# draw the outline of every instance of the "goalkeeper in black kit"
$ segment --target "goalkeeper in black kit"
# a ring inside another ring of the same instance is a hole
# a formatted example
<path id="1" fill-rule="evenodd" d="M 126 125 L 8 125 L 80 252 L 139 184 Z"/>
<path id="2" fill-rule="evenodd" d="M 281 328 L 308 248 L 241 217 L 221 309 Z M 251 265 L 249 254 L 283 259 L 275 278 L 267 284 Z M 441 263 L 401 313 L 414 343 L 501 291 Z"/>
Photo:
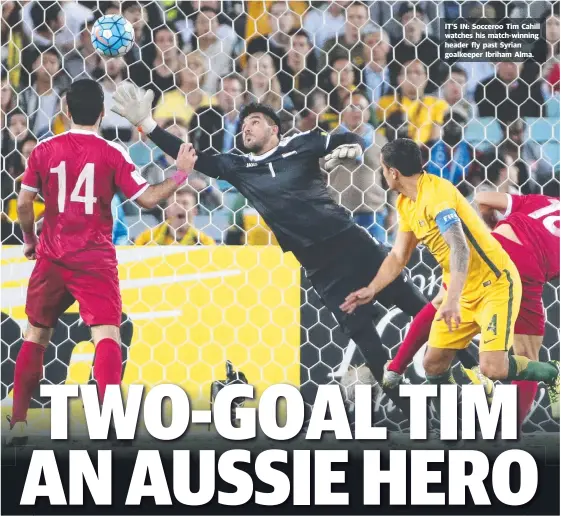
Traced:
<path id="1" fill-rule="evenodd" d="M 375 275 L 388 252 L 362 228 L 355 224 L 347 210 L 332 200 L 319 164 L 319 159 L 325 157 L 325 167 L 328 172 L 347 159 L 358 159 L 362 154 L 364 143 L 360 136 L 350 133 L 332 135 L 318 131 L 311 131 L 281 139 L 279 116 L 269 107 L 262 104 L 252 104 L 244 107 L 241 114 L 243 142 L 250 154 L 198 154 L 196 170 L 208 176 L 225 180 L 236 187 L 239 191 L 260 214 L 274 233 L 283 251 L 292 252 L 305 269 L 306 275 L 326 306 L 333 314 L 344 332 L 358 345 L 368 366 L 376 379 L 381 381 L 388 356 L 375 329 L 376 310 L 372 303 L 361 306 L 351 314 L 342 313 L 340 306 L 349 294 L 369 283 Z M 157 126 L 151 115 L 153 92 L 140 90 L 129 83 L 123 83 L 116 91 L 112 110 L 126 118 L 166 153 L 176 158 L 183 141 Z M 405 274 L 401 274 L 391 285 L 377 296 L 376 300 L 388 309 L 395 305 L 410 316 L 416 316 L 428 302 Z M 387 393 L 408 417 L 408 405 L 393 392 Z"/>

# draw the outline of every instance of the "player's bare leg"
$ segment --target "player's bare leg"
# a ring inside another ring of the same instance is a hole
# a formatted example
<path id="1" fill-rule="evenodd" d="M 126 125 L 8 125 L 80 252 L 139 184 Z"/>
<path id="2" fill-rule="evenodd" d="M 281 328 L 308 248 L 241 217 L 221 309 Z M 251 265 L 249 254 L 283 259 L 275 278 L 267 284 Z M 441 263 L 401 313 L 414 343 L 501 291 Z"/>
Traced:
<path id="1" fill-rule="evenodd" d="M 523 380 L 519 381 L 513 381 L 512 384 L 517 386 L 518 390 L 518 410 L 519 426 L 521 427 L 532 407 L 538 388 L 538 382 L 534 381 Z M 513 347 L 515 355 L 527 357 L 531 360 L 539 360 L 539 353 L 543 340 L 543 336 L 539 335 L 531 335 L 515 334 Z M 552 413 L 556 410 L 552 405 Z"/>
<path id="2" fill-rule="evenodd" d="M 99 325 L 91 327 L 92 338 L 95 346 L 95 354 L 93 366 L 94 370 L 93 376 L 97 383 L 100 402 L 103 402 L 104 397 L 107 385 L 118 385 L 121 383 L 122 361 L 119 327 L 111 325 Z"/>
<path id="3" fill-rule="evenodd" d="M 454 349 L 449 349 L 437 348 L 429 346 L 425 355 L 423 362 L 427 383 L 436 385 L 451 384 L 456 384 L 451 369 L 451 365 L 458 351 Z M 440 403 L 433 404 L 439 419 L 443 418 L 440 412 Z M 458 418 L 460 413 L 458 409 Z"/>
<path id="4" fill-rule="evenodd" d="M 432 347 L 428 347 L 423 361 L 423 365 L 428 383 L 435 384 L 455 384 L 451 371 L 451 365 L 458 351 L 454 349 L 445 349 Z"/>
<path id="5" fill-rule="evenodd" d="M 542 381 L 547 384 L 548 391 L 552 408 L 552 414 L 554 418 L 559 418 L 559 361 L 540 362 L 524 356 L 510 355 L 505 351 L 484 351 L 480 353 L 480 361 L 482 373 L 492 379 L 497 380 L 509 380 L 514 381 L 525 380 L 538 382 Z"/>
<path id="6" fill-rule="evenodd" d="M 428 339 L 432 322 L 442 302 L 444 295 L 444 289 L 441 287 L 440 291 L 434 299 L 429 303 L 415 316 L 403 341 L 399 347 L 396 356 L 385 364 L 382 384 L 384 388 L 396 388 L 402 381 L 404 372 L 409 365 L 415 355 Z"/>
<path id="7" fill-rule="evenodd" d="M 539 353 L 543 340 L 543 336 L 537 335 L 529 335 L 515 334 L 513 347 L 515 355 L 527 357 L 531 360 L 535 361 L 539 360 Z"/>
<path id="8" fill-rule="evenodd" d="M 6 446 L 12 446 L 25 445 L 28 439 L 27 428 L 27 415 L 33 393 L 38 386 L 43 376 L 43 363 L 45 350 L 49 344 L 53 332 L 53 328 L 42 328 L 29 323 L 25 334 L 23 343 L 16 360 L 14 379 L 12 415 L 10 419 L 10 429 L 6 439 Z"/>

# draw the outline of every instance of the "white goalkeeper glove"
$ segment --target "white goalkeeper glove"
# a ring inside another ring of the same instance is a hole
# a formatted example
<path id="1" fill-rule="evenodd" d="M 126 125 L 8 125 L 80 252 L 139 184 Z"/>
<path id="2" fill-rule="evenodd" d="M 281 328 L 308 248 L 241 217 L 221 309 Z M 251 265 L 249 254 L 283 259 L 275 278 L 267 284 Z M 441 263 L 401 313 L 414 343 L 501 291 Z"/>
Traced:
<path id="1" fill-rule="evenodd" d="M 113 96 L 114 104 L 110 110 L 126 119 L 145 134 L 151 133 L 157 125 L 152 117 L 151 113 L 154 94 L 153 90 L 143 90 L 137 87 L 133 84 L 125 81 L 118 86 L 116 91 Z"/>
<path id="2" fill-rule="evenodd" d="M 346 160 L 354 160 L 362 156 L 362 149 L 360 145 L 355 143 L 356 144 L 347 144 L 341 145 L 336 148 L 329 154 L 325 156 L 325 168 L 328 172 L 332 170 L 336 167 L 340 165 Z"/>

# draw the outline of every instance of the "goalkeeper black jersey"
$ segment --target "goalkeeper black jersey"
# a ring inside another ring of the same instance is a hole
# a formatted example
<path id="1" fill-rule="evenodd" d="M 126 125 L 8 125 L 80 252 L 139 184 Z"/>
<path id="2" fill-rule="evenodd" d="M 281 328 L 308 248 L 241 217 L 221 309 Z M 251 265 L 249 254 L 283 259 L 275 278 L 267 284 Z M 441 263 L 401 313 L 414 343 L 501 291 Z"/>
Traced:
<path id="1" fill-rule="evenodd" d="M 340 145 L 358 143 L 364 148 L 364 140 L 352 133 L 332 135 L 319 131 L 310 131 L 283 139 L 277 147 L 260 156 L 248 154 L 219 154 L 213 156 L 199 153 L 195 168 L 205 175 L 226 180 L 236 188 L 260 214 L 273 232 L 284 251 L 297 251 L 335 236 L 354 225 L 350 213 L 332 199 L 328 191 L 326 181 L 318 160 Z M 157 146 L 172 157 L 177 157 L 182 141 L 158 126 L 149 136 Z"/>

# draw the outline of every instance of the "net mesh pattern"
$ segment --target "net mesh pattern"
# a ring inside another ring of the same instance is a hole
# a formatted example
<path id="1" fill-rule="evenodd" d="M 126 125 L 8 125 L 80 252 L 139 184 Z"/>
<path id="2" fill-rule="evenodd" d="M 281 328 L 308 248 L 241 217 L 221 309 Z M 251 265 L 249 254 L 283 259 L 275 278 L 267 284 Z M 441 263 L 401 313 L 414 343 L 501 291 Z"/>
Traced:
<path id="1" fill-rule="evenodd" d="M 25 326 L 25 286 L 33 265 L 21 258 L 22 237 L 15 206 L 27 157 L 40 140 L 69 130 L 63 95 L 73 80 L 89 77 L 101 82 L 105 96 L 105 115 L 99 129 L 104 138 L 124 144 L 142 176 L 154 184 L 174 174 L 174 162 L 120 116 L 111 112 L 112 94 L 122 80 L 155 91 L 153 115 L 158 124 L 193 144 L 199 152 L 243 152 L 238 110 L 250 101 L 267 102 L 280 114 L 283 136 L 318 128 L 330 132 L 356 131 L 368 143 L 362 163 L 338 167 L 325 176 L 331 193 L 375 239 L 392 246 L 397 228 L 394 196 L 387 188 L 380 169 L 380 150 L 387 141 L 404 136 L 414 139 L 422 150 L 426 170 L 451 180 L 470 201 L 478 190 L 559 195 L 559 13 L 549 1 L 480 2 L 308 2 L 304 1 L 18 2 L 2 2 L 2 168 L 2 398 L 9 404 L 15 358 Z M 224 380 L 226 361 L 260 389 L 282 380 L 299 385 L 312 397 L 317 384 L 337 381 L 349 386 L 369 376 L 355 367 L 362 363 L 353 343 L 341 333 L 290 255 L 283 256 L 265 222 L 230 183 L 206 177 L 203 170 L 190 176 L 188 188 L 165 205 L 146 211 L 116 194 L 113 204 L 114 222 L 113 241 L 118 247 L 123 304 L 124 382 L 151 385 L 166 381 L 182 384 L 199 400 L 207 399 L 212 381 Z M 544 20 L 541 38 L 535 45 L 535 58 L 519 64 L 450 62 L 439 58 L 440 19 L 452 20 L 460 16 L 479 19 L 483 24 L 507 17 Z M 60 321 L 47 356 L 44 382 L 89 381 L 93 346 L 74 306 Z M 134 27 L 135 45 L 124 57 L 106 58 L 95 53 L 89 35 L 95 20 L 106 14 L 122 14 Z M 540 359 L 559 359 L 559 289 L 556 283 L 546 285 L 547 331 Z M 431 298 L 438 292 L 440 271 L 427 251 L 418 251 L 409 267 L 414 281 Z M 389 354 L 394 354 L 410 321 L 394 309 L 377 323 Z M 559 429 L 549 415 L 547 396 L 541 390 L 525 430 Z M 392 404 L 380 396 L 376 403 L 380 423 L 401 425 Z M 424 381 L 422 366 L 418 357 L 408 373 L 413 381 Z M 34 206 L 39 230 L 44 206 L 39 196 Z M 183 225 L 185 229 L 174 242 L 169 230 Z M 189 246 L 187 250 L 176 249 L 171 243 Z M 45 403 L 37 397 L 34 408 Z"/>

